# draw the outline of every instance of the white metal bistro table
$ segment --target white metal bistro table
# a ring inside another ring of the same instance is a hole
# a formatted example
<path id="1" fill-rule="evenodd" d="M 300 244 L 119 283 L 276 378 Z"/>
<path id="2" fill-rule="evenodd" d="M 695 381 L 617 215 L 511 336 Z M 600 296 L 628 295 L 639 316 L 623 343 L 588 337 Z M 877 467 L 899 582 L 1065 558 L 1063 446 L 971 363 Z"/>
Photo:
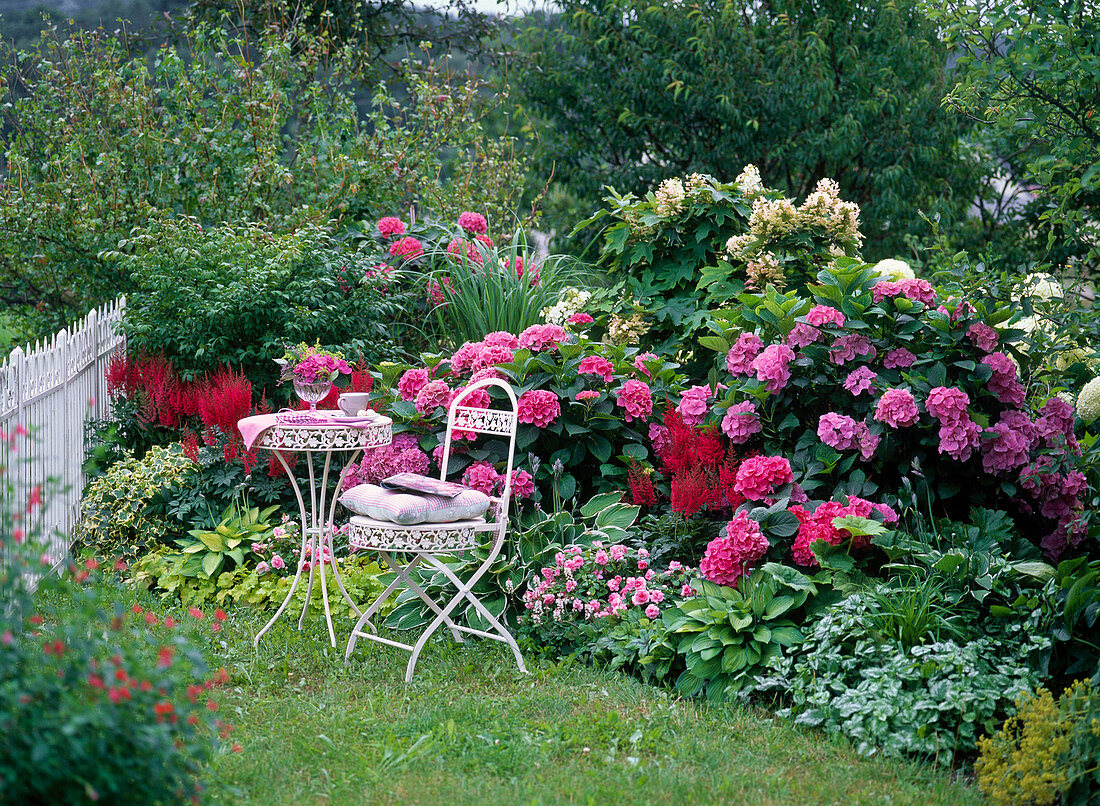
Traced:
<path id="1" fill-rule="evenodd" d="M 286 421 L 279 421 L 262 432 L 255 446 L 273 451 L 288 475 L 299 506 L 301 530 L 301 542 L 297 568 L 291 588 L 276 613 L 254 638 L 254 647 L 286 610 L 303 575 L 303 569 L 308 563 L 309 575 L 305 602 L 297 627 L 302 628 L 309 607 L 315 575 L 319 572 L 324 612 L 331 645 L 337 647 L 328 596 L 323 548 L 327 548 L 332 561 L 332 572 L 341 594 L 358 615 L 362 613 L 344 587 L 334 555 L 333 538 L 333 523 L 338 493 L 328 502 L 328 482 L 334 453 L 351 452 L 350 457 L 344 462 L 337 486 L 339 491 L 348 472 L 363 450 L 388 445 L 392 442 L 392 419 L 380 416 L 372 422 L 353 426 L 331 418 L 342 412 L 315 412 L 314 421 L 293 422 L 293 415 Z M 304 453 L 309 479 L 309 506 L 307 510 L 302 490 L 287 461 L 287 454 Z M 316 477 L 313 455 L 321 452 L 326 456 L 320 478 Z"/>

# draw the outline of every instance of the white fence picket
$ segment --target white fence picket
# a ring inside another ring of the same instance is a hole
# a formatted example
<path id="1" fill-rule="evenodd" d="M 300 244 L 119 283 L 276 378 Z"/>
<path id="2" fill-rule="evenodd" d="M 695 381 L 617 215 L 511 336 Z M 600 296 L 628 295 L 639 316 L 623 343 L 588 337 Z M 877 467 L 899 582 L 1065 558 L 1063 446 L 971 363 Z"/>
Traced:
<path id="1" fill-rule="evenodd" d="M 106 418 L 109 409 L 105 372 L 110 356 L 125 344 L 116 327 L 126 309 L 124 296 L 107 305 L 90 311 L 82 320 L 43 343 L 14 349 L 0 367 L 0 429 L 10 435 L 20 424 L 34 435 L 33 443 L 20 440 L 15 444 L 31 445 L 28 450 L 12 452 L 7 440 L 0 440 L 1 461 L 6 465 L 14 490 L 14 500 L 2 502 L 12 513 L 21 514 L 34 487 L 54 481 L 44 499 L 42 522 L 44 534 L 50 536 L 49 556 L 54 564 L 66 556 L 71 535 L 80 514 L 80 502 L 85 480 L 82 468 L 85 426 L 88 420 Z"/>

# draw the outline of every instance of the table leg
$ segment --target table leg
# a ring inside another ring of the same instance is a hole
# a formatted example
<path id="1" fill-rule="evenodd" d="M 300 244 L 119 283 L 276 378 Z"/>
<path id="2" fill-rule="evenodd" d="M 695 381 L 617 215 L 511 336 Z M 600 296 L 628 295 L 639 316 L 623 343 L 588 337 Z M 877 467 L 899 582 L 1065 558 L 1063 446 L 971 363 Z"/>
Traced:
<path id="1" fill-rule="evenodd" d="M 345 479 L 357 458 L 364 452 L 360 449 L 354 452 L 344 467 L 337 482 L 336 493 L 333 497 L 329 507 L 328 518 L 329 529 L 328 536 L 328 547 L 333 560 L 332 570 L 339 589 L 344 598 L 354 610 L 356 614 L 361 616 L 362 612 L 355 601 L 350 597 L 343 584 L 335 554 L 333 542 L 334 534 L 335 509 Z"/>

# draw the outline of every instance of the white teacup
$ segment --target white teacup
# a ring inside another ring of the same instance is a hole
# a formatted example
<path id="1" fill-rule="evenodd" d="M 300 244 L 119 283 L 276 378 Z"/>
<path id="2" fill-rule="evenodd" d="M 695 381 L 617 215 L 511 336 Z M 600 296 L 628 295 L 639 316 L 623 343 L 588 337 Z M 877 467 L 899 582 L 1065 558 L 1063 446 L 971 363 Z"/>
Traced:
<path id="1" fill-rule="evenodd" d="M 369 409 L 370 395 L 365 392 L 347 392 L 339 395 L 338 402 L 338 407 L 345 415 L 352 416 L 356 415 L 361 411 Z"/>

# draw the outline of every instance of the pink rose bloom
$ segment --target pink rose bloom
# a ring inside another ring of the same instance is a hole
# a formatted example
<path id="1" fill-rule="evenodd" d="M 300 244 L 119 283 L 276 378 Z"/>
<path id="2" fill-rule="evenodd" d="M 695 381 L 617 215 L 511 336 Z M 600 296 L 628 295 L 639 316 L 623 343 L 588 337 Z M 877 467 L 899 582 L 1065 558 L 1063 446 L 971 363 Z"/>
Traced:
<path id="1" fill-rule="evenodd" d="M 420 241 L 416 237 L 407 236 L 394 241 L 389 248 L 389 253 L 393 256 L 401 257 L 406 260 L 410 260 L 424 255 L 424 250 Z"/>
<path id="2" fill-rule="evenodd" d="M 580 401 L 594 400 L 600 397 L 600 392 L 593 390 L 582 390 L 575 395 L 575 400 Z"/>
<path id="3" fill-rule="evenodd" d="M 761 338 L 753 333 L 742 333 L 727 354 L 726 363 L 727 369 L 731 374 L 739 376 L 752 374 L 752 362 L 760 352 L 763 344 Z"/>
<path id="4" fill-rule="evenodd" d="M 393 216 L 386 216 L 379 220 L 377 226 L 377 230 L 382 237 L 390 237 L 396 235 L 404 235 L 406 231 L 406 224 L 400 218 Z"/>
<path id="5" fill-rule="evenodd" d="M 463 212 L 458 217 L 458 226 L 470 234 L 482 234 L 487 232 L 487 222 L 486 217 L 478 213 L 470 212 Z"/>
<path id="6" fill-rule="evenodd" d="M 514 354 L 512 350 L 502 345 L 483 346 L 471 365 L 471 369 L 475 372 L 502 364 L 511 363 L 514 359 Z"/>
<path id="7" fill-rule="evenodd" d="M 919 420 L 919 414 L 912 393 L 905 389 L 897 388 L 887 390 L 877 402 L 874 418 L 892 427 L 897 428 L 913 425 Z"/>
<path id="8" fill-rule="evenodd" d="M 646 608 L 644 612 L 645 616 L 650 619 L 655 619 L 660 615 L 660 611 L 656 604 L 649 604 Z"/>
<path id="9" fill-rule="evenodd" d="M 482 341 L 485 346 L 502 346 L 511 350 L 519 349 L 520 343 L 518 337 L 506 331 L 496 331 L 486 335 Z"/>
<path id="10" fill-rule="evenodd" d="M 753 435 L 760 432 L 762 428 L 756 409 L 756 404 L 751 401 L 746 401 L 729 406 L 721 423 L 721 430 L 729 438 L 733 444 L 743 444 Z"/>
<path id="11" fill-rule="evenodd" d="M 608 589 L 613 592 L 618 592 L 620 588 L 621 580 L 620 576 L 617 576 L 607 581 L 607 585 Z"/>
<path id="12" fill-rule="evenodd" d="M 474 243 L 457 238 L 451 240 L 448 244 L 445 251 L 449 255 L 461 261 L 465 260 L 471 263 L 479 266 L 483 265 L 483 258 L 480 251 Z"/>
<path id="13" fill-rule="evenodd" d="M 534 352 L 545 350 L 552 352 L 557 350 L 557 346 L 568 339 L 568 334 L 561 326 L 550 324 L 543 325 L 531 325 L 519 335 L 519 345 Z"/>
<path id="14" fill-rule="evenodd" d="M 993 352 L 982 359 L 982 363 L 990 367 L 993 373 L 988 382 L 988 388 L 1002 403 L 1012 406 L 1019 406 L 1024 402 L 1025 392 L 1018 380 L 1016 367 L 1010 359 L 1002 352 Z"/>
<path id="15" fill-rule="evenodd" d="M 626 381 L 616 394 L 616 405 L 624 410 L 626 423 L 648 418 L 652 412 L 653 405 L 651 390 L 644 382 L 634 379 Z"/>
<path id="16" fill-rule="evenodd" d="M 581 360 L 578 369 L 578 375 L 587 374 L 591 374 L 600 376 L 606 384 L 611 382 L 614 372 L 614 363 L 603 357 L 598 355 L 586 356 Z"/>
<path id="17" fill-rule="evenodd" d="M 680 594 L 681 598 L 686 599 L 696 595 L 696 591 L 688 584 L 684 584 L 681 588 Z"/>
<path id="18" fill-rule="evenodd" d="M 858 447 L 862 431 L 867 429 L 865 425 L 848 416 L 834 412 L 829 412 L 819 417 L 817 433 L 822 442 L 838 450 L 850 450 Z"/>
<path id="19" fill-rule="evenodd" d="M 480 491 L 488 495 L 493 495 L 502 478 L 490 462 L 484 461 L 478 461 L 467 467 L 463 475 L 463 484 L 472 489 Z"/>
<path id="20" fill-rule="evenodd" d="M 452 397 L 452 391 L 445 381 L 435 380 L 423 385 L 416 394 L 415 403 L 416 410 L 420 413 L 430 413 L 438 407 L 448 408 Z"/>
<path id="21" fill-rule="evenodd" d="M 779 487 L 793 482 L 793 471 L 787 459 L 776 456 L 754 456 L 744 460 L 738 469 L 734 481 L 734 491 L 750 500 L 762 500 Z"/>
<path id="22" fill-rule="evenodd" d="M 640 606 L 646 604 L 650 601 L 650 595 L 648 591 L 644 589 L 636 590 L 631 598 L 631 602 L 636 606 Z"/>
<path id="23" fill-rule="evenodd" d="M 797 322 L 788 335 L 786 340 L 786 344 L 793 349 L 801 348 L 817 342 L 824 337 L 822 333 L 816 326 L 801 322 Z"/>
<path id="24" fill-rule="evenodd" d="M 257 564 L 256 569 L 255 569 L 258 576 L 262 576 L 266 574 L 271 570 L 269 563 L 265 561 L 261 561 L 261 562 Z"/>
<path id="25" fill-rule="evenodd" d="M 593 562 L 597 565 L 606 566 L 609 561 L 608 553 L 602 549 L 599 549 L 594 556 Z"/>
<path id="26" fill-rule="evenodd" d="M 760 524 L 751 518 L 744 512 L 739 512 L 726 525 L 724 535 L 721 533 L 707 545 L 700 566 L 700 572 L 703 577 L 719 585 L 734 586 L 740 577 L 746 574 L 767 552 L 769 544 L 760 529 Z"/>
<path id="27" fill-rule="evenodd" d="M 686 425 L 693 426 L 702 422 L 709 409 L 707 401 L 711 393 L 710 385 L 696 385 L 683 392 L 681 402 L 676 408 Z"/>
<path id="28" fill-rule="evenodd" d="M 993 352 L 996 348 L 998 344 L 998 334 L 993 328 L 986 324 L 982 323 L 974 323 L 967 329 L 967 338 L 977 347 L 984 352 L 989 353 Z"/>
<path id="29" fill-rule="evenodd" d="M 789 369 L 789 363 L 794 359 L 795 355 L 791 348 L 783 344 L 776 344 L 767 346 L 753 361 L 752 366 L 758 380 L 766 382 L 766 387 L 769 392 L 775 393 L 781 390 L 787 383 L 792 375 Z"/>
<path id="30" fill-rule="evenodd" d="M 567 319 L 567 324 L 572 325 L 585 325 L 593 323 L 594 321 L 593 317 L 587 313 L 579 312 L 574 314 Z"/>
<path id="31" fill-rule="evenodd" d="M 832 307 L 823 305 L 817 305 L 810 310 L 806 316 L 806 321 L 811 325 L 820 327 L 829 324 L 842 328 L 845 322 L 845 317 L 841 311 Z"/>
<path id="32" fill-rule="evenodd" d="M 963 462 L 969 459 L 972 453 L 980 444 L 982 428 L 970 420 L 968 416 L 964 415 L 959 419 L 943 421 L 939 430 L 939 453 L 948 455 L 957 461 Z"/>
<path id="33" fill-rule="evenodd" d="M 1014 430 L 1005 423 L 1001 422 L 986 430 L 981 444 L 983 469 L 988 473 L 998 475 L 1022 466 L 1028 462 L 1028 442 L 1025 436 Z M 988 438 L 990 434 L 995 435 L 993 439 Z"/>
<path id="34" fill-rule="evenodd" d="M 431 380 L 428 369 L 422 368 L 415 368 L 406 371 L 399 380 L 397 387 L 400 398 L 405 401 L 411 401 L 415 399 L 419 390 Z"/>
<path id="35" fill-rule="evenodd" d="M 884 368 L 907 368 L 913 365 L 916 360 L 916 356 L 911 352 L 904 348 L 896 348 L 889 351 L 884 355 L 883 364 Z"/>
<path id="36" fill-rule="evenodd" d="M 876 351 L 867 337 L 861 334 L 851 333 L 837 338 L 830 349 L 829 360 L 836 365 L 841 365 L 854 360 L 859 356 L 875 357 Z"/>
<path id="37" fill-rule="evenodd" d="M 877 374 L 869 368 L 864 365 L 849 373 L 843 383 L 845 389 L 855 396 L 859 396 L 861 393 L 866 392 L 873 394 L 874 388 L 872 382 L 877 378 Z"/>
<path id="38" fill-rule="evenodd" d="M 941 424 L 958 420 L 967 416 L 967 407 L 970 402 L 967 394 L 958 388 L 950 387 L 936 387 L 931 389 L 925 402 L 927 412 L 941 422 Z"/>
<path id="39" fill-rule="evenodd" d="M 529 390 L 521 395 L 518 401 L 518 422 L 523 423 L 533 424 L 540 428 L 544 428 L 558 418 L 561 414 L 560 403 L 557 397 L 553 392 L 546 390 Z"/>
<path id="40" fill-rule="evenodd" d="M 286 568 L 286 563 L 280 555 L 276 554 L 271 558 L 270 564 L 272 568 L 278 570 L 282 570 Z"/>
<path id="41" fill-rule="evenodd" d="M 484 347 L 484 342 L 465 342 L 452 356 L 450 360 L 451 370 L 456 373 L 462 373 L 470 370 L 474 362 L 481 352 Z"/>
<path id="42" fill-rule="evenodd" d="M 654 354 L 650 352 L 645 352 L 636 356 L 633 361 L 633 365 L 636 370 L 644 374 L 648 378 L 652 377 L 650 370 L 646 366 L 646 362 L 657 360 L 658 357 Z"/>

